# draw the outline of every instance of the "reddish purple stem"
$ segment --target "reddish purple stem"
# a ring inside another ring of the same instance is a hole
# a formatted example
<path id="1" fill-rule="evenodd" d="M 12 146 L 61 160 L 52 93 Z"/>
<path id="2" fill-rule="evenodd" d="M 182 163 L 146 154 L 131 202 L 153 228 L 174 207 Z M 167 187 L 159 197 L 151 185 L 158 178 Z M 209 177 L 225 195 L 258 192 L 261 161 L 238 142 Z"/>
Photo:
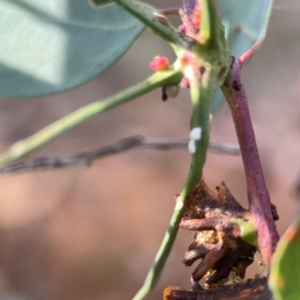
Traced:
<path id="1" fill-rule="evenodd" d="M 162 9 L 158 12 L 165 15 L 178 15 L 179 11 L 180 8 L 178 7 L 174 7 L 172 8 L 168 8 Z"/>
<path id="2" fill-rule="evenodd" d="M 241 80 L 240 70 L 243 63 L 239 61 L 233 63 L 231 69 L 222 89 L 229 105 L 235 126 L 236 132 L 239 142 L 247 181 L 248 199 L 251 211 L 253 215 L 257 230 L 259 247 L 265 261 L 269 265 L 279 237 L 272 215 L 270 197 L 265 182 L 254 133 L 248 106 L 245 90 Z"/>

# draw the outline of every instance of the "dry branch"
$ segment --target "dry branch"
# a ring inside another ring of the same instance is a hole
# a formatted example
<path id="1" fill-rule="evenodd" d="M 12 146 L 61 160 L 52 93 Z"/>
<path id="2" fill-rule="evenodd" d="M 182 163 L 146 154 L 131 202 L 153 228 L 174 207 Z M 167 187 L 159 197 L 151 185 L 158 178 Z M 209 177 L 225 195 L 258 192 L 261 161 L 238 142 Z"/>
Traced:
<path id="1" fill-rule="evenodd" d="M 186 149 L 189 141 L 184 139 L 180 140 L 158 139 L 148 139 L 141 136 L 133 136 L 120 140 L 114 144 L 106 146 L 89 151 L 84 152 L 71 156 L 45 157 L 27 160 L 23 162 L 15 163 L 7 167 L 0 169 L 0 174 L 9 174 L 30 171 L 64 168 L 72 166 L 89 166 L 96 160 L 110 155 L 117 154 L 124 151 L 135 148 L 148 148 L 160 150 Z M 239 155 L 240 151 L 238 147 L 234 146 L 212 143 L 208 146 L 210 151 L 219 154 Z"/>

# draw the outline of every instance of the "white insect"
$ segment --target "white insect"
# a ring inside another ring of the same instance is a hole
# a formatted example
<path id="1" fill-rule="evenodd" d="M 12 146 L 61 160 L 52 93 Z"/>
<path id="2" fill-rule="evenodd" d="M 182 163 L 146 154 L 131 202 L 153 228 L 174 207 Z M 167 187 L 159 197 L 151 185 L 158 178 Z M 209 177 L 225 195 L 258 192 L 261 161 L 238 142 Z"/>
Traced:
<path id="1" fill-rule="evenodd" d="M 176 203 L 175 210 L 181 210 L 183 206 L 183 202 L 179 201 Z"/>
<path id="2" fill-rule="evenodd" d="M 193 140 L 191 139 L 188 144 L 188 149 L 191 154 L 194 154 L 196 151 L 196 145 L 195 140 Z"/>
<path id="3" fill-rule="evenodd" d="M 202 128 L 200 127 L 196 127 L 192 129 L 190 133 L 190 140 L 188 144 L 188 149 L 191 154 L 194 154 L 196 151 L 196 141 L 201 139 L 202 133 Z"/>
<path id="4" fill-rule="evenodd" d="M 202 128 L 200 127 L 196 127 L 192 129 L 190 133 L 190 139 L 193 140 L 200 140 L 201 138 L 202 132 Z"/>

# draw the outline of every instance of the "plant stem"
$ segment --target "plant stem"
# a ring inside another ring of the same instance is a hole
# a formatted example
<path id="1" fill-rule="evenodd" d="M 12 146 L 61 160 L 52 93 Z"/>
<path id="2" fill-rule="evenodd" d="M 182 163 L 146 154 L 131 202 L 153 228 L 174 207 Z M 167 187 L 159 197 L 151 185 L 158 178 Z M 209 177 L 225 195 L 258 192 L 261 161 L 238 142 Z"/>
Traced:
<path id="1" fill-rule="evenodd" d="M 188 48 L 194 41 L 194 40 L 187 36 L 182 34 L 179 30 L 169 24 L 167 18 L 163 21 L 155 16 L 155 10 L 154 10 L 147 6 L 132 0 L 115 0 L 116 3 L 123 8 L 132 15 L 138 19 L 155 33 L 169 43 L 174 46 L 179 46 L 184 48 Z"/>
<path id="2" fill-rule="evenodd" d="M 219 33 L 220 29 L 219 22 L 215 5 L 215 0 L 197 0 L 201 9 L 200 19 L 201 19 L 201 28 L 199 36 L 199 41 L 202 46 L 207 46 L 207 47 L 216 49 L 218 47 L 219 39 Z"/>
<path id="3" fill-rule="evenodd" d="M 210 87 L 205 87 L 195 82 L 191 86 L 191 96 L 193 105 L 192 128 L 199 127 L 202 129 L 202 134 L 201 139 L 196 141 L 196 152 L 192 155 L 190 168 L 186 182 L 182 191 L 176 200 L 175 209 L 170 221 L 169 226 L 152 266 L 146 278 L 143 286 L 132 300 L 139 300 L 144 299 L 156 284 L 160 276 L 169 255 L 178 232 L 179 224 L 184 212 L 187 196 L 194 188 L 201 174 L 205 162 L 209 139 L 209 103 L 212 96 L 212 92 Z"/>
<path id="4" fill-rule="evenodd" d="M 230 108 L 234 123 L 241 151 L 247 182 L 248 198 L 251 211 L 255 220 L 258 237 L 258 243 L 260 250 L 267 265 L 269 265 L 279 237 L 271 212 L 271 204 L 269 194 L 265 182 L 254 133 L 248 106 L 247 102 L 247 98 L 244 87 L 241 80 L 240 69 L 240 63 L 235 61 L 222 89 Z"/>
<path id="5" fill-rule="evenodd" d="M 0 168 L 19 159 L 49 143 L 59 136 L 88 120 L 102 113 L 136 98 L 137 97 L 147 93 L 159 87 L 171 84 L 178 84 L 182 77 L 181 71 L 171 68 L 167 71 L 156 73 L 144 81 L 121 92 L 105 100 L 92 103 L 79 109 L 46 127 L 36 133 L 28 138 L 17 142 L 8 149 L 8 151 L 0 155 Z"/>
<path id="6" fill-rule="evenodd" d="M 159 10 L 159 13 L 166 15 L 178 15 L 179 13 L 180 8 L 178 7 L 173 7 L 171 8 L 167 8 Z"/>
<path id="7" fill-rule="evenodd" d="M 21 162 L 17 162 L 8 166 L 9 167 L 0 168 L 0 176 L 3 175 L 14 174 L 24 172 L 41 171 L 65 168 L 75 166 L 90 166 L 95 161 L 104 157 L 121 153 L 121 152 L 136 148 L 153 149 L 166 151 L 167 150 L 188 150 L 188 140 L 151 139 L 144 138 L 143 136 L 133 136 L 126 138 L 120 140 L 114 144 L 102 147 L 70 156 L 64 155 L 53 157 L 43 157 L 31 159 Z M 208 151 L 217 154 L 224 154 L 236 156 L 240 155 L 240 151 L 239 147 L 224 144 L 210 143 L 209 146 Z"/>

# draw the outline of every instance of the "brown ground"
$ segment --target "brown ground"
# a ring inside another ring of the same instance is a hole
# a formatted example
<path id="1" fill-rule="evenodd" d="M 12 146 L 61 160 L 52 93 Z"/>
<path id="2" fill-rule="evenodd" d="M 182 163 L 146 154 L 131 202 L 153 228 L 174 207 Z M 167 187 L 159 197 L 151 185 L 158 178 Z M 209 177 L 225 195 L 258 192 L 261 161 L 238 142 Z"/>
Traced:
<path id="1" fill-rule="evenodd" d="M 0 298 L 6 300 L 16 299 L 61 300 L 131 299 L 142 283 L 162 239 L 174 207 L 173 195 L 181 191 L 189 165 L 189 153 L 182 151 L 161 152 L 152 150 L 134 150 L 129 152 L 99 161 L 90 168 L 76 168 L 11 176 L 0 179 Z M 276 0 L 268 36 L 261 50 L 243 72 L 261 158 L 272 200 L 277 205 L 280 216 L 278 228 L 282 235 L 297 210 L 295 185 L 300 173 L 300 62 L 299 58 L 300 40 L 300 3 L 296 0 L 285 1 Z M 83 105 L 115 93 L 149 75 L 148 62 L 157 54 L 173 57 L 170 49 L 159 39 L 146 31 L 141 38 L 123 58 L 103 76 L 75 90 L 59 95 L 44 98 L 15 101 L 0 99 L 0 149 L 4 150 L 15 141 L 28 136 L 44 126 Z M 35 155 L 71 154 L 114 142 L 121 138 L 139 134 L 149 137 L 184 138 L 188 135 L 191 109 L 187 91 L 183 91 L 178 98 L 162 103 L 159 90 L 93 120 L 67 134 Z M 212 188 L 224 180 L 236 199 L 246 204 L 245 180 L 241 158 L 209 154 L 205 168 L 205 177 Z M 181 263 L 184 252 L 194 236 L 186 231 L 180 231 L 176 243 L 157 288 L 148 299 L 161 299 L 163 289 L 169 285 L 179 285 L 188 289 L 188 278 L 193 268 L 184 268 Z M 224 106 L 213 122 L 211 141 L 237 144 L 228 108 Z M 170 6 L 174 6 L 174 1 L 168 1 Z"/>

